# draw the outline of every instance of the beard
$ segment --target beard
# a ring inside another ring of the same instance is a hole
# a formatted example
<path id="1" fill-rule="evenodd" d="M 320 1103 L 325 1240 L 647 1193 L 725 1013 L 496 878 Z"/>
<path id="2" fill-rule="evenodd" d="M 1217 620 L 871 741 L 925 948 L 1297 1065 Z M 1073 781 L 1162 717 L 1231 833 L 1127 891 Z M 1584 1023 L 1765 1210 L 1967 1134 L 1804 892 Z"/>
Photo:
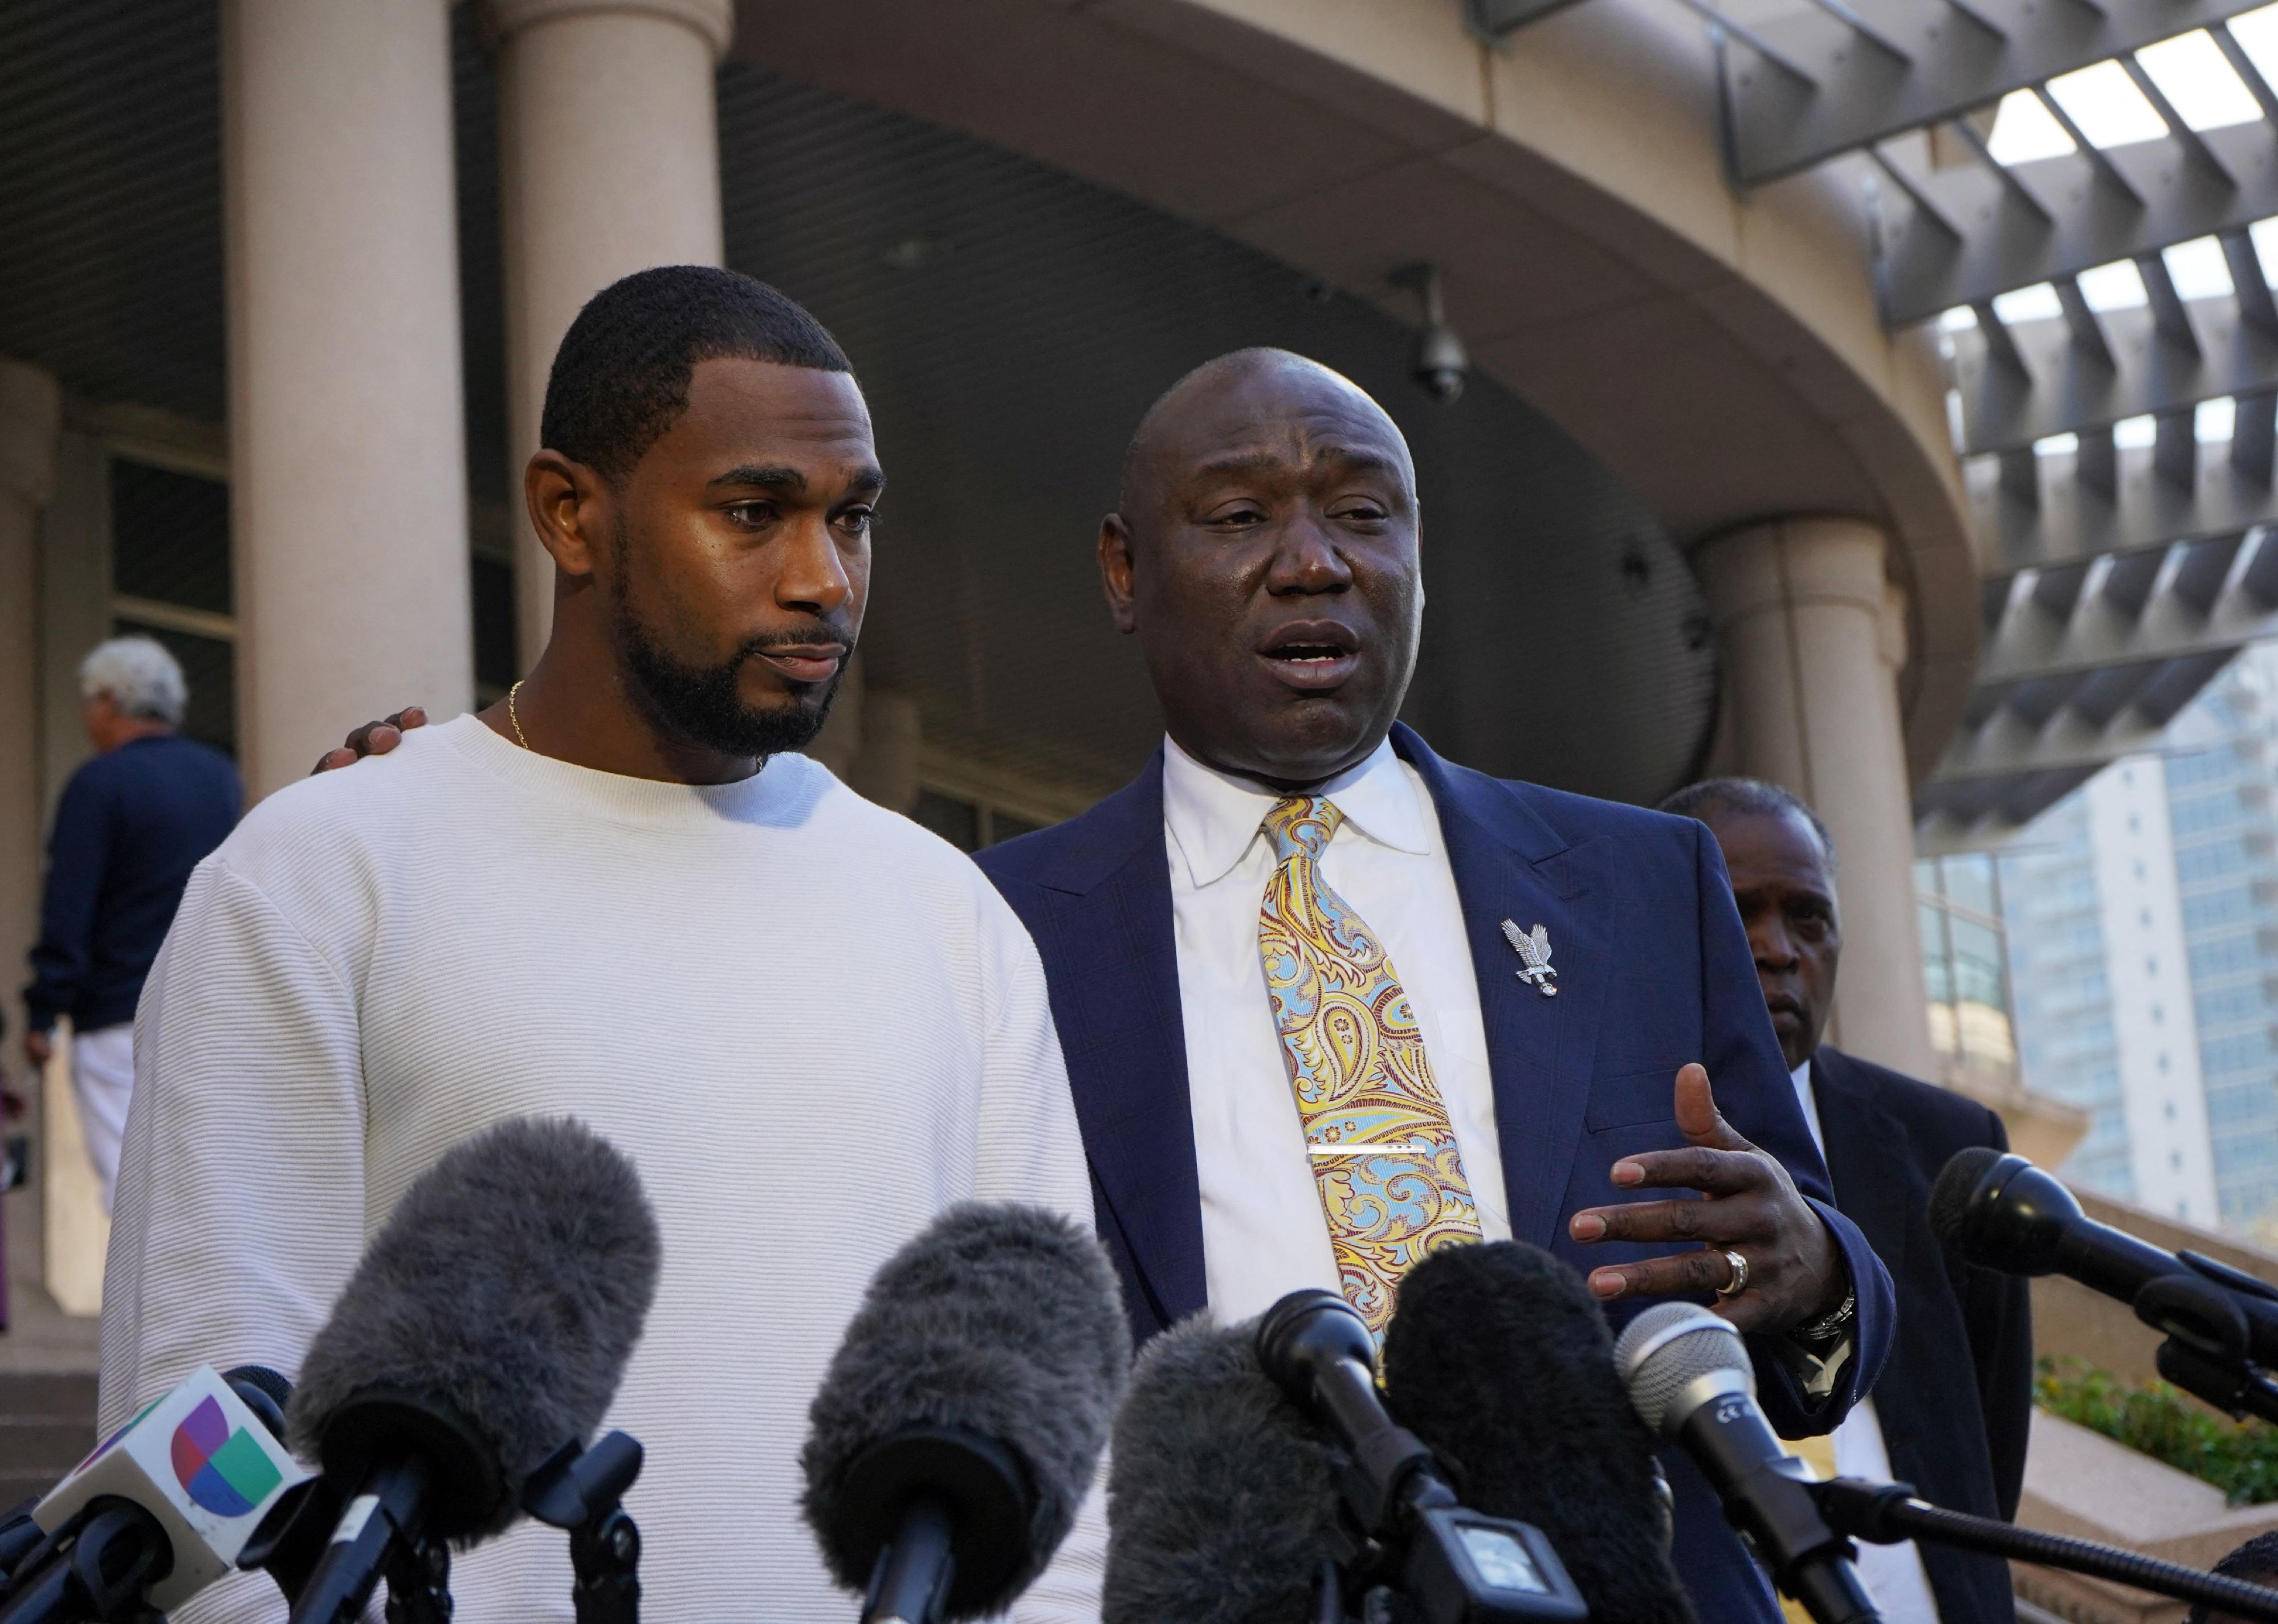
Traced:
<path id="1" fill-rule="evenodd" d="M 634 699 L 660 729 L 679 741 L 728 756 L 765 759 L 778 753 L 803 750 L 821 731 L 848 666 L 844 660 L 833 678 L 792 693 L 782 706 L 765 708 L 750 705 L 740 691 L 740 673 L 747 660 L 775 647 L 814 641 L 812 634 L 780 634 L 752 639 L 725 662 L 709 667 L 688 664 L 671 653 L 640 619 L 621 591 L 613 609 L 612 633 L 626 670 Z"/>

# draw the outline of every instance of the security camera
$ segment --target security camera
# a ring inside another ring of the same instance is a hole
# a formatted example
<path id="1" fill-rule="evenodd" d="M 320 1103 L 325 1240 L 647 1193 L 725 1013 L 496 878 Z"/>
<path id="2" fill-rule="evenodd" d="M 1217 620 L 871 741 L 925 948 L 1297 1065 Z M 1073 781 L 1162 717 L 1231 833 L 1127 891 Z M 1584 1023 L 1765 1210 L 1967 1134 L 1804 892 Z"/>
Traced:
<path id="1" fill-rule="evenodd" d="M 1429 324 L 1419 333 L 1410 353 L 1410 368 L 1411 377 L 1436 400 L 1444 404 L 1455 402 L 1463 393 L 1469 365 L 1468 355 L 1456 332 L 1442 324 Z"/>
<path id="2" fill-rule="evenodd" d="M 1455 401 L 1462 393 L 1469 367 L 1468 355 L 1461 341 L 1444 319 L 1440 268 L 1430 263 L 1416 263 L 1395 271 L 1390 278 L 1393 284 L 1418 294 L 1425 319 L 1410 355 L 1410 375 L 1435 399 L 1444 404 Z"/>

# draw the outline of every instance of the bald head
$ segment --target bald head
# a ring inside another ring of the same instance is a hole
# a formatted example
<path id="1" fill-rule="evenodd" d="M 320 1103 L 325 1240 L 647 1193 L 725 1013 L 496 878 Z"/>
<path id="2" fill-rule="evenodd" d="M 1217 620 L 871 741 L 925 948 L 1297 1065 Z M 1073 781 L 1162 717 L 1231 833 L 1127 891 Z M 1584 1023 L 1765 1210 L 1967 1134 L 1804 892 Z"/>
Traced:
<path id="1" fill-rule="evenodd" d="M 1184 377 L 1146 413 L 1126 454 L 1118 511 L 1103 521 L 1098 551 L 1104 584 L 1120 630 L 1138 637 L 1173 738 L 1204 763 L 1286 789 L 1322 782 L 1370 755 L 1389 729 L 1413 671 L 1423 597 L 1418 566 L 1418 507 L 1412 458 L 1396 426 L 1367 393 L 1334 370 L 1287 351 L 1255 347 L 1219 357 Z"/>
<path id="2" fill-rule="evenodd" d="M 1244 427 L 1298 407 L 1372 423 L 1381 439 L 1395 448 L 1413 501 L 1414 472 L 1409 448 L 1398 429 L 1371 396 L 1343 375 L 1308 357 L 1272 347 L 1252 347 L 1221 355 L 1194 368 L 1157 399 L 1142 418 L 1126 448 L 1118 497 L 1118 508 L 1129 521 L 1159 498 L 1163 484 L 1182 461 L 1200 449 L 1224 446 Z"/>

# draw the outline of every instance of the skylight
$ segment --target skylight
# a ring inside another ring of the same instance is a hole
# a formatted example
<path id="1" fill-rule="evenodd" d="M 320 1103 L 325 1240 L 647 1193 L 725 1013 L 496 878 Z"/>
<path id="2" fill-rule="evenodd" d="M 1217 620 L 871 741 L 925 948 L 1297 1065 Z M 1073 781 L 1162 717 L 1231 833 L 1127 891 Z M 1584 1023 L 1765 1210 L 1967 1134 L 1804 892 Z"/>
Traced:
<path id="1" fill-rule="evenodd" d="M 2159 138 L 2167 133 L 2167 126 L 2117 61 L 2106 61 L 2050 80 L 2046 88 L 2094 147 L 2106 148 Z"/>
<path id="2" fill-rule="evenodd" d="M 2141 273 L 2134 261 L 2122 259 L 2081 271 L 2077 279 L 2084 302 L 2092 312 L 2099 312 L 2143 307 L 2149 301 Z"/>
<path id="3" fill-rule="evenodd" d="M 2228 22 L 2228 30 L 2266 80 L 2278 85 L 2278 4 L 2272 4 L 2230 18 Z"/>
<path id="4" fill-rule="evenodd" d="M 2014 165 L 2073 152 L 2075 145 L 2033 91 L 2021 90 L 2009 93 L 2001 100 L 1987 147 L 1996 161 L 2005 165 Z"/>
<path id="5" fill-rule="evenodd" d="M 2236 291 L 2220 242 L 2211 235 L 2172 246 L 2163 250 L 2162 255 L 2179 297 L 2186 301 L 2228 296 Z"/>
<path id="6" fill-rule="evenodd" d="M 2255 121 L 2262 118 L 2259 105 L 2209 34 L 2203 28 L 2147 46 L 2137 53 L 2137 62 L 2192 130 L 2205 130 Z"/>
<path id="7" fill-rule="evenodd" d="M 2055 319 L 2062 315 L 2062 307 L 2053 286 L 2044 282 L 1997 295 L 1992 301 L 1995 316 L 2005 324 L 2010 325 L 2036 321 Z"/>

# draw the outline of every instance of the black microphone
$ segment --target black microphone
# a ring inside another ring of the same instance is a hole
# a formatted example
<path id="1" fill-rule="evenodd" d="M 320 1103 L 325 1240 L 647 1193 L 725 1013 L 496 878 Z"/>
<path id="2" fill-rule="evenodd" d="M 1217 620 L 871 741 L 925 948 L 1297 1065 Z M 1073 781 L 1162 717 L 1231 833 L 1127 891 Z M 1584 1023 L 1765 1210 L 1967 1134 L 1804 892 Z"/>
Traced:
<path id="1" fill-rule="evenodd" d="M 1062 1216 L 1029 1205 L 965 1203 L 950 1209 L 886 1262 L 872 1282 L 811 1406 L 802 1508 L 835 1581 L 866 1597 L 865 1624 L 944 1624 L 1000 1612 L 1039 1575 L 1071 1528 L 1095 1472 L 1129 1358 L 1129 1334 L 1113 1269 L 1091 1232 Z"/>
<path id="2" fill-rule="evenodd" d="M 291 1624 L 353 1624 L 381 1576 L 398 1603 L 412 1593 L 440 1598 L 447 1574 L 447 1541 L 468 1545 L 502 1532 L 518 1515 L 526 1480 L 567 1442 L 589 1438 L 613 1399 L 655 1292 L 661 1248 L 656 1223 L 631 1162 L 580 1124 L 562 1118 L 506 1120 L 452 1148 L 410 1186 L 372 1242 L 305 1356 L 288 1417 L 296 1452 L 317 1461 L 345 1508 L 291 1610 Z"/>
<path id="3" fill-rule="evenodd" d="M 1108 1493 L 1109 1543 L 1102 1601 L 1103 1624 L 1296 1624 L 1317 1615 L 1326 1567 L 1333 1598 L 1335 1567 L 1356 1555 L 1357 1545 L 1340 1530 L 1334 1453 L 1317 1426 L 1262 1369 L 1256 1351 L 1256 1321 L 1220 1328 L 1199 1315 L 1151 1340 L 1141 1353 L 1114 1423 Z"/>
<path id="4" fill-rule="evenodd" d="M 1431 1451 L 1417 1436 L 1394 1422 L 1379 1396 L 1373 1369 L 1375 1346 L 1365 1323 L 1338 1292 L 1310 1288 L 1283 1296 L 1262 1317 L 1256 1335 L 1260 1367 L 1297 1404 L 1327 1425 L 1344 1458 L 1338 1473 L 1341 1499 L 1361 1531 L 1384 1548 L 1377 1580 L 1396 1585 L 1425 1624 L 1513 1624 L 1521 1620 L 1585 1620 L 1589 1611 L 1549 1541 L 1533 1526 L 1482 1513 L 1459 1502 Z"/>
<path id="5" fill-rule="evenodd" d="M 2195 1252 L 2171 1253 L 2086 1216 L 2077 1201 L 2058 1180 L 2022 1156 L 1979 1147 L 1961 1150 L 1947 1162 L 1932 1190 L 1928 1216 L 1934 1234 L 1974 1262 L 2010 1274 L 2034 1276 L 2060 1273 L 2103 1294 L 2129 1303 L 2140 1320 L 2167 1336 L 2156 1358 L 2161 1376 L 2235 1415 L 2248 1411 L 2278 1420 L 2278 1390 L 2259 1368 L 2278 1364 L 2278 1288 Z"/>
<path id="6" fill-rule="evenodd" d="M 1548 1537 L 1595 1619 L 1619 1624 L 1693 1624 L 1695 1614 L 1669 1559 L 1670 1493 L 1655 1455 L 1655 1438 L 1633 1408 L 1615 1366 L 1613 1339 L 1600 1306 L 1576 1271 L 1539 1247 L 1513 1241 L 1443 1247 L 1403 1276 L 1382 1353 L 1387 1408 L 1435 1452 L 1470 1507 L 1533 1525 Z"/>
<path id="7" fill-rule="evenodd" d="M 2022 1156 L 1976 1146 L 1959 1152 L 1946 1163 L 1933 1187 L 1927 1213 L 1933 1233 L 1975 1262 L 2007 1273 L 2032 1276 L 2062 1273 L 2106 1295 L 2129 1301 L 2152 1278 L 2192 1272 L 2176 1255 L 2085 1216 L 2076 1199 L 2059 1181 Z"/>
<path id="8" fill-rule="evenodd" d="M 1678 1444 L 1699 1467 L 1723 1503 L 1728 1520 L 1747 1536 L 1780 1590 L 1801 1604 L 1817 1624 L 1871 1624 L 1879 1618 L 1853 1568 L 1854 1548 L 1822 1517 L 1806 1465 L 1785 1453 L 1757 1403 L 1753 1366 L 1739 1331 L 1727 1321 L 1694 1304 L 1670 1301 L 1648 1308 L 1633 1318 L 1615 1345 L 1615 1360 L 1638 1414 L 1649 1430 Z"/>

